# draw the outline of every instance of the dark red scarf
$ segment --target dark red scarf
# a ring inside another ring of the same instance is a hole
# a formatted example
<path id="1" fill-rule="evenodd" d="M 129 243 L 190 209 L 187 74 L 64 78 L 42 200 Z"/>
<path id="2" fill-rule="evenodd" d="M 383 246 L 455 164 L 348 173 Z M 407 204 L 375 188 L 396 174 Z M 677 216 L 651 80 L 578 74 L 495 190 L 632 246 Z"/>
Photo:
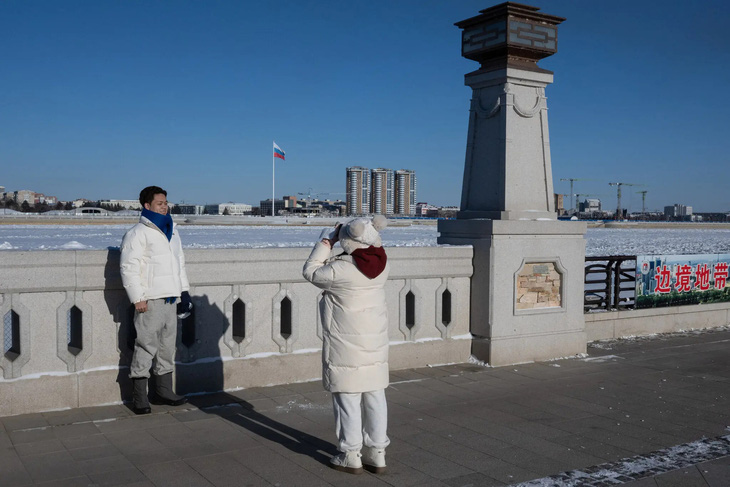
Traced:
<path id="1" fill-rule="evenodd" d="M 351 255 L 357 268 L 366 276 L 370 279 L 374 279 L 382 273 L 386 266 L 387 260 L 387 256 L 383 248 L 371 246 L 365 249 L 356 249 Z"/>

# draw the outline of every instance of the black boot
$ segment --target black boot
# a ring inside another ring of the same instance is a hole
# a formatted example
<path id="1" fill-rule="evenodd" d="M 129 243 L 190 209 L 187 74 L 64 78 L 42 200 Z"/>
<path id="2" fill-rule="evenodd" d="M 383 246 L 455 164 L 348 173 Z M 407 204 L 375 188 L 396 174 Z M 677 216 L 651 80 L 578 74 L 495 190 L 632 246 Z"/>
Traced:
<path id="1" fill-rule="evenodd" d="M 133 401 L 132 410 L 136 415 L 151 414 L 151 408 L 148 400 L 147 391 L 148 378 L 132 378 L 133 386 Z"/>
<path id="2" fill-rule="evenodd" d="M 155 377 L 156 391 L 157 401 L 163 404 L 174 406 L 178 406 L 187 403 L 187 397 L 177 395 L 173 392 L 172 379 L 172 373 L 167 374 L 161 375 Z"/>

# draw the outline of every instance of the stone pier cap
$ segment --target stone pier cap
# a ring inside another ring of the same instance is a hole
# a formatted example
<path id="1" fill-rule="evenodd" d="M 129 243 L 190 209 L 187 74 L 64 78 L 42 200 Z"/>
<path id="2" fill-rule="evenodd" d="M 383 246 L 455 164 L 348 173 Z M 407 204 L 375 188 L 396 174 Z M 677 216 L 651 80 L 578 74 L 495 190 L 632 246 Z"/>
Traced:
<path id="1" fill-rule="evenodd" d="M 462 56 L 481 63 L 480 71 L 488 71 L 510 67 L 532 71 L 552 73 L 537 66 L 536 62 L 557 52 L 557 26 L 566 18 L 540 13 L 540 8 L 512 2 L 507 2 L 480 11 L 479 15 L 455 23 L 456 26 L 462 29 Z"/>

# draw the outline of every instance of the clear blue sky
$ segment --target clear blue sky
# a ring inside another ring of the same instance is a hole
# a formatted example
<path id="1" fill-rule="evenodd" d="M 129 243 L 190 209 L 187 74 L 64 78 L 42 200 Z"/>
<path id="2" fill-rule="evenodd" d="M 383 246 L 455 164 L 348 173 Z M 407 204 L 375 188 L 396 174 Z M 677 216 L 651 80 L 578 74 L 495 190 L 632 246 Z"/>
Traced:
<path id="1" fill-rule="evenodd" d="M 470 93 L 462 77 L 479 66 L 460 57 L 460 31 L 452 24 L 500 2 L 466 0 L 330 1 L 141 1 L 3 0 L 0 7 L 0 184 L 9 190 L 30 189 L 67 199 L 136 198 L 141 187 L 155 183 L 168 189 L 170 201 L 198 203 L 232 201 L 254 204 L 271 196 L 272 139 L 287 152 L 286 162 L 276 164 L 276 196 L 313 191 L 344 192 L 346 166 L 409 168 L 418 172 L 418 199 L 439 205 L 459 205 L 463 170 Z M 530 2 L 546 13 L 568 18 L 559 28 L 559 52 L 539 64 L 555 72 L 555 83 L 547 88 L 555 192 L 569 193 L 569 186 L 559 178 L 592 179 L 575 183 L 574 192 L 603 195 L 604 207 L 615 208 L 616 194 L 609 181 L 645 184 L 645 188 L 624 188 L 624 202 L 633 210 L 641 210 L 639 190 L 646 189 L 649 210 L 680 202 L 700 211 L 730 211 L 730 122 L 728 118 L 730 77 L 730 3 L 725 0 L 683 1 L 610 1 L 543 0 Z"/>

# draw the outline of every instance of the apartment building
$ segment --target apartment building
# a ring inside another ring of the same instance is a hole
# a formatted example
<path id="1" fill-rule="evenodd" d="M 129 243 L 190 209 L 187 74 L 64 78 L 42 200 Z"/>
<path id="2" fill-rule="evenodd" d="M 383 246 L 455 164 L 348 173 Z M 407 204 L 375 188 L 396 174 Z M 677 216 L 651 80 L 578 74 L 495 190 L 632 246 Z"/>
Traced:
<path id="1" fill-rule="evenodd" d="M 370 196 L 371 182 L 370 169 L 358 166 L 354 166 L 346 168 L 346 202 L 348 215 L 362 215 L 370 213 Z"/>
<path id="2" fill-rule="evenodd" d="M 395 171 L 394 211 L 398 215 L 415 215 L 416 211 L 416 205 L 417 183 L 415 171 L 406 169 Z"/>

